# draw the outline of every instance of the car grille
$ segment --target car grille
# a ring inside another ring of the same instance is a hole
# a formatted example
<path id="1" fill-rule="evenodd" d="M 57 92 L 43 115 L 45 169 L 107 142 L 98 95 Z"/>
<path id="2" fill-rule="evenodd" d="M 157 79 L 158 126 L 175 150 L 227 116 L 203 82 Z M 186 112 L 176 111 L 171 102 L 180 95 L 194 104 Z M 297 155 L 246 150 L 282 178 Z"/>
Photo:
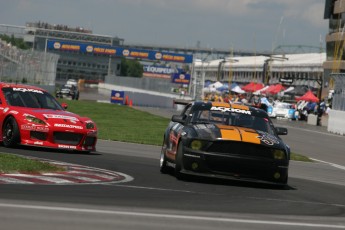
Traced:
<path id="1" fill-rule="evenodd" d="M 93 146 L 96 140 L 96 138 L 94 137 L 86 137 L 85 142 L 84 140 L 84 145 L 89 146 Z"/>
<path id="2" fill-rule="evenodd" d="M 54 132 L 53 137 L 54 144 L 55 143 L 62 144 L 77 145 L 79 144 L 83 136 L 83 134 L 74 133 L 64 132 Z"/>
<path id="3" fill-rule="evenodd" d="M 30 137 L 31 139 L 35 139 L 43 141 L 47 140 L 47 133 L 45 132 L 31 131 L 30 133 Z"/>
<path id="4" fill-rule="evenodd" d="M 211 145 L 207 150 L 207 152 L 214 153 L 219 153 L 225 155 L 229 154 L 230 155 L 249 156 L 247 157 L 264 158 L 273 159 L 271 148 L 263 146 L 257 144 L 253 144 L 241 142 L 229 141 L 216 141 L 211 144 Z"/>

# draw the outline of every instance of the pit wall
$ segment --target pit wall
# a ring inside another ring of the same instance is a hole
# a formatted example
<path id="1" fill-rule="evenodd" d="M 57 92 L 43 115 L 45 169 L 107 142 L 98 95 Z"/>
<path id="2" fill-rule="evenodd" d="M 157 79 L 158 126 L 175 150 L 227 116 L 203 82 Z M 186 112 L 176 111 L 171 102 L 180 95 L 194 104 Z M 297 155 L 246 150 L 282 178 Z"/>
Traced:
<path id="1" fill-rule="evenodd" d="M 333 110 L 332 109 L 329 113 L 328 126 L 327 131 L 328 129 L 328 132 L 341 135 L 345 135 L 345 111 Z"/>

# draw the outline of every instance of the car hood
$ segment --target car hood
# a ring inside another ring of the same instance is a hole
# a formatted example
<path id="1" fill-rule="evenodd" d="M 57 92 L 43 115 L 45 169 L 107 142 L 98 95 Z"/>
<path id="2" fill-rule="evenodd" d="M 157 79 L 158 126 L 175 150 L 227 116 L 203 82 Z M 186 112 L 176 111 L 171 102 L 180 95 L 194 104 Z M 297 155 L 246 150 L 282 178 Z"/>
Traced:
<path id="1" fill-rule="evenodd" d="M 28 115 L 30 115 L 40 119 L 48 123 L 53 124 L 64 124 L 79 125 L 84 124 L 86 120 L 90 120 L 91 119 L 81 117 L 78 115 L 67 111 L 61 110 L 41 109 L 28 109 L 24 108 L 19 111 L 24 114 L 23 115 L 23 116 Z"/>
<path id="2" fill-rule="evenodd" d="M 238 141 L 243 142 L 261 145 L 273 147 L 278 148 L 283 148 L 284 144 L 280 139 L 274 135 L 258 130 L 247 128 L 235 126 L 220 125 L 216 124 L 197 124 L 193 126 L 193 130 L 194 129 L 196 133 L 198 138 L 210 140 Z"/>

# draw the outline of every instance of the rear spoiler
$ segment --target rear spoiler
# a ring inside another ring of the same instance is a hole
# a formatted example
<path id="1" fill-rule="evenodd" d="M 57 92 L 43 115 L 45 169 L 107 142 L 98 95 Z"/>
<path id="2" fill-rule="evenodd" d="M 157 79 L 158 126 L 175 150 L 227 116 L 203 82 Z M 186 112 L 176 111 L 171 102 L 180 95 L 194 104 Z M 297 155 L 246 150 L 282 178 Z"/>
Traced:
<path id="1" fill-rule="evenodd" d="M 173 103 L 176 104 L 182 105 L 186 105 L 194 101 L 190 100 L 180 99 L 174 99 Z"/>

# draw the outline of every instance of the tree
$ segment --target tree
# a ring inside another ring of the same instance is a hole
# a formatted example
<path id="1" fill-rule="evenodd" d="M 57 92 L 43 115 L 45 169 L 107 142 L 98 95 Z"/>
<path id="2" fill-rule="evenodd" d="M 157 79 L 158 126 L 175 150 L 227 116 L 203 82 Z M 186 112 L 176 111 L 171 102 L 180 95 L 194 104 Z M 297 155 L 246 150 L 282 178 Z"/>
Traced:
<path id="1" fill-rule="evenodd" d="M 5 34 L 1 35 L 0 34 L 0 39 L 1 39 L 7 42 L 7 43 L 11 43 L 12 46 L 15 46 L 19 48 L 19 49 L 23 49 L 25 50 L 31 48 L 24 42 L 23 38 L 15 38 L 13 34 L 12 33 L 11 37 Z"/>
<path id="2" fill-rule="evenodd" d="M 139 77 L 139 78 L 143 76 L 143 67 L 139 61 L 137 60 L 130 60 L 123 58 L 122 57 L 121 64 L 121 76 Z"/>

